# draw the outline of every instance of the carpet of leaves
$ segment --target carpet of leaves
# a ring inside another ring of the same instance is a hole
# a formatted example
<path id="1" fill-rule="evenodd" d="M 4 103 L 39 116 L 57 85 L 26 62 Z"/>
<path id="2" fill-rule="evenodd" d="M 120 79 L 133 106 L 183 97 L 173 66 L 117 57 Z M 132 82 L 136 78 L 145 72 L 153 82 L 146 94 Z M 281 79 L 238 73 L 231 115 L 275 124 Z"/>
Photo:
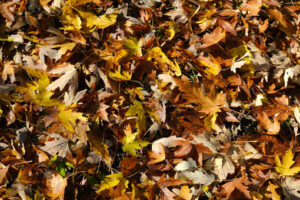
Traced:
<path id="1" fill-rule="evenodd" d="M 0 199 L 40 200 L 45 199 L 112 199 L 117 200 L 144 199 L 181 200 L 204 199 L 254 199 L 259 200 L 300 199 L 300 148 L 299 144 L 300 104 L 300 2 L 271 0 L 88 0 L 1 0 L 0 9 L 0 154 Z"/>

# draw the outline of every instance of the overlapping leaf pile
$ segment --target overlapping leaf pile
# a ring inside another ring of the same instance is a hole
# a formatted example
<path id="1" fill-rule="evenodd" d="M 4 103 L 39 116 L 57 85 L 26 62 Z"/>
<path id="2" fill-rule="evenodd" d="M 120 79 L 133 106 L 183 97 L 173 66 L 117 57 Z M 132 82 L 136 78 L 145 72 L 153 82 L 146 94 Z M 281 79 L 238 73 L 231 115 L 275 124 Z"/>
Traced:
<path id="1" fill-rule="evenodd" d="M 206 0 L 140 0 L 2 0 L 0 8 L 1 19 L 0 38 L 1 42 L 0 59 L 1 74 L 0 83 L 1 126 L 0 145 L 0 199 L 45 199 L 163 199 L 167 200 L 220 199 L 300 199 L 300 149 L 299 145 L 300 103 L 300 47 L 299 42 L 300 2 L 269 0 Z"/>

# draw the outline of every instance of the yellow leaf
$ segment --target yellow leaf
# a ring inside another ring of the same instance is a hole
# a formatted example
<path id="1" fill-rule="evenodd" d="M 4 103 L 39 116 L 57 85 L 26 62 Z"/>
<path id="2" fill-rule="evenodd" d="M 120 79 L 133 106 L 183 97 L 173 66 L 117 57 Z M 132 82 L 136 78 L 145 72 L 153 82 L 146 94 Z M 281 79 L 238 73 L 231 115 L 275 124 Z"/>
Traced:
<path id="1" fill-rule="evenodd" d="M 210 58 L 206 57 L 200 55 L 198 58 L 198 61 L 208 69 L 203 70 L 206 71 L 204 72 L 210 75 L 218 75 L 220 73 L 221 69 L 221 67 L 219 63 L 210 55 Z"/>
<path id="2" fill-rule="evenodd" d="M 276 165 L 275 170 L 284 176 L 292 176 L 300 172 L 300 167 L 295 167 L 291 168 L 291 166 L 296 162 L 294 161 L 293 160 L 294 154 L 293 154 L 291 149 L 289 149 L 285 154 L 283 157 L 282 162 L 280 160 L 278 155 L 275 156 L 275 163 Z"/>
<path id="3" fill-rule="evenodd" d="M 75 9 L 79 14 L 83 21 L 84 19 L 85 23 L 85 26 L 90 30 L 88 31 L 92 31 L 97 28 L 99 29 L 103 29 L 115 24 L 118 14 L 118 10 L 116 10 L 113 12 L 109 14 L 104 14 L 99 17 L 97 17 L 94 13 L 86 11 L 82 11 L 77 9 Z"/>
<path id="4" fill-rule="evenodd" d="M 133 103 L 133 105 L 131 105 L 125 115 L 126 116 L 133 116 L 137 115 L 137 122 L 136 126 L 138 130 L 138 134 L 139 133 L 146 131 L 146 120 L 145 111 L 141 102 L 134 100 Z"/>
<path id="5" fill-rule="evenodd" d="M 124 47 L 128 50 L 129 55 L 138 56 L 142 56 L 142 48 L 141 50 L 142 45 L 142 41 L 140 40 L 134 39 L 136 38 L 130 38 L 132 39 L 128 39 L 123 42 Z"/>
<path id="6" fill-rule="evenodd" d="M 30 75 L 35 77 L 38 78 L 38 81 L 33 81 L 32 83 L 28 83 L 26 87 L 20 87 L 19 86 L 18 91 L 25 94 L 25 98 L 26 98 L 36 104 L 41 106 L 48 107 L 56 106 L 60 104 L 60 101 L 56 99 L 50 99 L 53 94 L 53 92 L 47 90 L 48 84 L 49 86 L 50 81 L 46 73 L 45 72 L 41 72 L 37 70 L 27 69 L 27 71 Z"/>
<path id="7" fill-rule="evenodd" d="M 212 113 L 214 114 L 211 114 L 205 117 L 204 120 L 204 124 L 205 128 L 209 131 L 215 130 L 215 124 L 218 114 L 216 113 Z"/>
<path id="8" fill-rule="evenodd" d="M 99 20 L 97 20 L 97 28 L 99 29 L 103 29 L 112 25 L 116 23 L 116 21 L 118 14 L 118 10 L 115 10 L 115 11 L 109 14 L 105 14 L 100 16 Z"/>
<path id="9" fill-rule="evenodd" d="M 179 196 L 185 200 L 191 200 L 193 195 L 191 192 L 189 187 L 185 185 L 186 186 L 182 186 L 181 188 L 181 192 L 180 190 Z"/>
<path id="10" fill-rule="evenodd" d="M 64 25 L 64 29 L 67 30 L 73 30 L 75 29 L 80 30 L 82 27 L 82 22 L 80 16 L 75 13 L 70 5 L 65 5 L 62 9 L 62 13 L 61 20 Z"/>
<path id="11" fill-rule="evenodd" d="M 169 40 L 169 41 L 173 39 L 176 33 L 173 27 L 171 25 L 166 31 L 166 35 L 168 36 L 167 40 Z"/>
<path id="12" fill-rule="evenodd" d="M 167 71 L 168 67 L 169 68 L 174 71 L 176 76 L 180 76 L 181 75 L 181 71 L 177 63 L 177 65 L 176 65 L 170 60 L 169 59 L 162 50 L 158 47 L 155 47 L 148 51 L 146 58 L 147 56 L 147 61 L 151 61 L 153 59 L 159 64 L 163 71 Z"/>
<path id="13" fill-rule="evenodd" d="M 64 55 L 69 49 L 70 51 L 73 50 L 73 49 L 76 45 L 76 43 L 69 42 L 71 43 L 66 43 L 62 44 L 52 45 L 51 48 L 59 48 L 58 52 L 60 55 Z"/>
<path id="14" fill-rule="evenodd" d="M 126 71 L 124 71 L 123 70 L 122 75 L 120 71 L 116 71 L 114 72 L 110 72 L 109 75 L 112 79 L 113 78 L 119 79 L 125 81 L 131 80 L 131 74 Z"/>
<path id="15" fill-rule="evenodd" d="M 122 173 L 117 173 L 115 174 L 107 175 L 103 181 L 102 180 L 99 189 L 98 188 L 97 193 L 99 193 L 103 191 L 114 187 L 120 184 L 121 183 L 123 184 L 125 188 L 128 188 L 128 180 L 127 180 L 124 178 Z"/>
<path id="16" fill-rule="evenodd" d="M 160 123 L 160 120 L 157 114 L 151 110 L 149 109 L 144 109 L 144 108 L 141 102 L 134 100 L 133 101 L 133 105 L 131 105 L 125 115 L 126 116 L 136 116 L 137 114 L 137 120 L 136 118 L 137 123 L 136 124 L 136 128 L 138 129 L 138 133 L 140 133 L 146 131 L 146 113 L 147 111 L 148 115 L 159 123 Z"/>
<path id="17" fill-rule="evenodd" d="M 144 100 L 145 99 L 144 94 L 142 91 L 144 89 L 141 87 L 133 87 L 135 88 L 128 89 L 128 91 L 130 95 L 131 100 L 134 100 L 137 95 L 141 100 Z"/>
<path id="18" fill-rule="evenodd" d="M 57 116 L 58 120 L 62 123 L 67 130 L 73 133 L 75 132 L 74 128 L 76 125 L 76 120 L 78 119 L 84 122 L 87 122 L 87 118 L 82 115 L 84 114 L 77 112 L 72 112 L 72 109 L 64 107 L 66 106 L 64 105 L 59 106 L 59 108 L 60 113 Z"/>
<path id="19" fill-rule="evenodd" d="M 136 156 L 136 150 L 142 149 L 140 148 L 142 147 L 146 147 L 149 143 L 148 141 L 140 140 L 136 140 L 137 133 L 135 133 L 124 137 L 122 141 L 123 144 L 122 149 L 124 152 L 128 152 L 130 154 L 134 156 Z"/>
<path id="20" fill-rule="evenodd" d="M 278 186 L 273 184 L 270 182 L 268 188 L 268 189 L 271 193 L 271 199 L 274 200 L 280 200 L 281 199 L 277 192 L 276 193 L 276 188 L 278 188 Z"/>

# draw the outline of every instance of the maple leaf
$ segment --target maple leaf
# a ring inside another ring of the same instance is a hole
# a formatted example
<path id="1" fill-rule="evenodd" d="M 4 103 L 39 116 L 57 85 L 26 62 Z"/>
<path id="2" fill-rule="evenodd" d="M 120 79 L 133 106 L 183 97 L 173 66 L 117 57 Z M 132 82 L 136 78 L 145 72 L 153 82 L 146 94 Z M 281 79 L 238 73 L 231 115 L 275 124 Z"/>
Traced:
<path id="1" fill-rule="evenodd" d="M 97 28 L 98 29 L 103 29 L 115 24 L 118 14 L 118 10 L 116 10 L 108 9 L 105 14 L 100 16 L 101 17 L 97 17 L 94 13 L 86 11 L 82 11 L 78 9 L 76 9 L 82 19 L 83 21 L 84 19 L 85 24 L 84 24 L 87 28 L 91 32 Z"/>
<path id="2" fill-rule="evenodd" d="M 244 179 L 242 177 L 237 179 L 236 179 L 227 183 L 223 185 L 222 184 L 222 188 L 224 188 L 223 193 L 225 193 L 226 197 L 229 198 L 232 192 L 236 189 L 243 193 L 248 199 L 251 199 L 251 196 L 249 190 L 248 192 L 248 188 L 242 183 L 245 183 Z"/>
<path id="3" fill-rule="evenodd" d="M 254 16 L 258 14 L 262 5 L 262 0 L 250 0 L 248 1 L 246 2 L 248 3 L 243 3 L 240 8 L 245 11 L 249 11 L 249 14 L 248 12 L 247 17 L 249 17 Z"/>
<path id="4" fill-rule="evenodd" d="M 50 155 L 54 155 L 58 153 L 59 156 L 64 157 L 65 157 L 67 152 L 70 151 L 69 148 L 68 141 L 69 141 L 68 139 L 61 136 L 57 134 L 53 133 L 49 133 L 47 134 L 53 138 L 57 138 L 54 140 L 44 142 L 44 145 L 39 147 L 42 150 L 50 154 Z"/>
<path id="5" fill-rule="evenodd" d="M 77 71 L 75 67 L 69 64 L 63 64 L 67 66 L 63 67 L 62 67 L 54 69 L 49 72 L 51 74 L 59 74 L 57 75 L 63 74 L 62 76 L 50 84 L 47 88 L 49 90 L 54 90 L 57 88 L 59 88 L 61 90 L 70 82 L 75 85 L 76 83 L 77 85 L 78 78 Z M 76 89 L 76 86 L 72 86 L 75 87 Z"/>
<path id="6" fill-rule="evenodd" d="M 128 183 L 129 181 L 124 178 L 122 173 L 117 173 L 115 174 L 107 175 L 101 183 L 98 190 L 95 192 L 100 193 L 103 191 L 114 187 L 120 184 L 120 183 L 124 185 L 125 189 L 126 188 L 128 187 Z"/>
<path id="7" fill-rule="evenodd" d="M 258 120 L 261 126 L 267 130 L 267 134 L 272 135 L 277 135 L 279 133 L 280 129 L 280 123 L 278 119 L 279 117 L 279 115 L 274 117 L 274 122 L 272 122 L 270 118 L 269 118 L 265 112 L 261 113 L 263 114 L 258 114 L 257 116 L 257 120 Z"/>
<path id="8" fill-rule="evenodd" d="M 218 43 L 219 41 L 225 37 L 225 31 L 219 26 L 213 30 L 211 34 L 207 33 L 205 34 L 201 40 L 204 43 L 198 47 L 201 48 L 206 48 Z"/>
<path id="9" fill-rule="evenodd" d="M 181 186 L 181 190 L 180 191 L 179 196 L 185 200 L 191 200 L 193 195 L 190 189 L 186 184 L 185 186 Z"/>
<path id="10" fill-rule="evenodd" d="M 134 133 L 130 135 L 124 137 L 122 141 L 123 144 L 122 149 L 124 152 L 128 152 L 130 154 L 134 156 L 136 156 L 136 150 L 140 150 L 142 146 L 143 147 L 144 147 L 148 146 L 149 142 L 144 140 L 136 140 L 136 138 L 137 134 L 134 134 Z"/>
<path id="11" fill-rule="evenodd" d="M 128 50 L 129 54 L 129 55 L 138 56 L 142 56 L 142 40 L 138 40 L 135 38 L 129 38 L 131 39 L 127 39 L 123 42 L 123 46 Z"/>
<path id="12" fill-rule="evenodd" d="M 134 100 L 132 101 L 133 105 L 129 105 L 131 106 L 129 108 L 125 115 L 126 116 L 136 116 L 137 114 L 137 121 L 136 128 L 138 129 L 138 133 L 140 133 L 146 131 L 146 111 L 150 117 L 154 119 L 160 123 L 160 120 L 157 114 L 152 111 L 153 110 L 148 109 L 144 109 L 143 105 L 141 102 Z"/>
<path id="13" fill-rule="evenodd" d="M 72 51 L 76 45 L 77 44 L 73 42 L 69 42 L 67 43 L 52 45 L 49 47 L 54 48 L 59 48 L 58 53 L 60 55 L 65 55 L 65 54 L 68 50 Z"/>
<path id="14" fill-rule="evenodd" d="M 65 5 L 62 9 L 61 21 L 62 21 L 64 25 L 64 29 L 67 30 L 73 30 L 75 29 L 80 30 L 82 27 L 82 22 L 80 16 L 76 14 L 70 6 L 72 4 L 70 0 L 66 1 L 69 5 Z"/>
<path id="15" fill-rule="evenodd" d="M 153 59 L 159 64 L 163 71 L 167 71 L 168 69 L 169 68 L 174 71 L 176 76 L 180 76 L 181 75 L 181 71 L 179 66 L 177 65 L 179 64 L 175 64 L 170 60 L 169 59 L 161 49 L 162 48 L 156 47 L 153 48 L 147 52 L 146 59 L 147 57 L 147 61 L 151 61 Z"/>
<path id="16" fill-rule="evenodd" d="M 289 149 L 285 154 L 283 157 L 282 162 L 280 160 L 278 155 L 275 156 L 275 163 L 276 165 L 275 170 L 279 173 L 284 176 L 292 176 L 300 172 L 300 167 L 292 167 L 292 166 L 295 162 L 293 159 L 294 155 L 291 149 Z"/>
<path id="17" fill-rule="evenodd" d="M 200 87 L 193 85 L 186 81 L 182 81 L 181 79 L 174 79 L 178 86 L 180 91 L 184 92 L 183 96 L 187 101 L 187 103 L 193 103 L 200 104 L 202 108 L 198 111 L 207 114 L 211 114 L 213 117 L 214 113 L 215 113 L 219 111 L 221 106 L 225 103 L 226 96 L 227 95 L 222 92 L 216 95 L 216 97 L 214 98 L 207 96 L 205 96 L 202 87 Z"/>
<path id="18" fill-rule="evenodd" d="M 72 133 L 76 132 L 75 131 L 74 128 L 76 125 L 76 120 L 80 120 L 84 122 L 87 122 L 87 118 L 83 116 L 83 113 L 75 112 L 71 111 L 73 110 L 69 108 L 67 108 L 63 105 L 62 105 L 60 106 L 59 107 L 59 111 L 60 111 L 58 115 L 57 114 L 57 119 L 63 124 L 66 129 Z"/>
<path id="19" fill-rule="evenodd" d="M 198 57 L 198 61 L 203 65 L 208 68 L 204 70 L 205 72 L 206 73 L 210 75 L 215 75 L 219 74 L 220 70 L 221 72 L 221 67 L 219 63 L 210 55 L 209 54 L 210 58 L 199 55 Z"/>
<path id="20" fill-rule="evenodd" d="M 50 81 L 46 73 L 45 72 L 41 72 L 36 70 L 28 69 L 28 73 L 33 76 L 38 78 L 38 81 L 33 81 L 32 83 L 28 83 L 26 87 L 20 87 L 16 89 L 22 93 L 24 93 L 26 98 L 34 102 L 35 104 L 46 107 L 51 107 L 56 106 L 60 104 L 60 101 L 56 99 L 50 99 L 53 94 L 53 92 L 47 90 L 48 84 L 49 86 Z"/>
<path id="21" fill-rule="evenodd" d="M 131 105 L 125 115 L 126 116 L 133 116 L 137 115 L 137 123 L 136 127 L 137 127 L 139 133 L 145 131 L 146 129 L 146 120 L 145 111 L 141 102 L 135 100 L 131 103 L 133 103 L 133 105 Z"/>
<path id="22" fill-rule="evenodd" d="M 65 64 L 59 65 L 63 67 L 61 67 L 54 69 L 49 72 L 51 74 L 56 74 L 60 75 L 63 74 L 62 76 L 51 83 L 47 88 L 47 89 L 52 91 L 58 88 L 62 91 L 67 84 L 69 83 L 70 85 L 68 88 L 68 92 L 66 92 L 64 97 L 64 101 L 66 105 L 70 105 L 72 102 L 76 100 L 76 97 L 79 98 L 83 96 L 83 94 L 81 93 L 76 94 L 76 91 L 78 87 L 78 76 L 77 69 L 72 65 L 68 63 L 63 63 Z"/>
<path id="23" fill-rule="evenodd" d="M 121 71 L 118 70 L 114 72 L 109 72 L 109 75 L 110 77 L 115 79 L 118 80 L 118 79 L 123 81 L 127 81 L 131 80 L 131 74 L 126 71 L 122 71 L 122 74 Z"/>
<path id="24" fill-rule="evenodd" d="M 269 181 L 269 185 L 267 189 L 267 190 L 271 192 L 270 196 L 272 200 L 280 200 L 281 199 L 279 194 L 276 192 L 276 188 L 278 188 L 278 186 L 273 184 L 270 182 Z"/>

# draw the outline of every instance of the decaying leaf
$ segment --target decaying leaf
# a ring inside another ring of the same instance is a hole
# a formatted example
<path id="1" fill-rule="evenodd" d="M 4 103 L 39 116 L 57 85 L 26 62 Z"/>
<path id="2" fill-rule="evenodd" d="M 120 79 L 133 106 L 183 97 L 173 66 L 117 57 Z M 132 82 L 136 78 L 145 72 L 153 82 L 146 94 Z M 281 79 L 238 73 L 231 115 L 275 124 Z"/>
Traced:
<path id="1" fill-rule="evenodd" d="M 64 198 L 65 189 L 67 185 L 67 180 L 57 173 L 48 171 L 45 174 L 45 187 L 44 191 L 46 195 L 53 199 L 58 199 L 63 200 Z"/>
<path id="2" fill-rule="evenodd" d="M 215 179 L 215 177 L 211 174 L 209 174 L 206 172 L 201 168 L 198 169 L 194 171 L 186 170 L 182 172 L 178 173 L 178 175 L 180 178 L 184 178 L 185 177 L 192 181 L 195 184 L 199 184 L 208 185 L 212 184 L 212 183 Z"/>

